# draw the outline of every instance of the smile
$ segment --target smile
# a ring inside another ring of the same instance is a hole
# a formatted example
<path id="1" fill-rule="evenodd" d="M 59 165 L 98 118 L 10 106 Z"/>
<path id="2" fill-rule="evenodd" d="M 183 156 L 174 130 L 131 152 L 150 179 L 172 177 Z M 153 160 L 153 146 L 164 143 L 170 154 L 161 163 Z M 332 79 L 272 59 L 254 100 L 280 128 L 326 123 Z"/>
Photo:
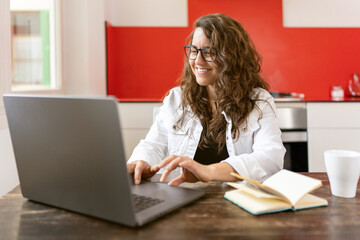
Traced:
<path id="1" fill-rule="evenodd" d="M 203 73 L 211 70 L 212 69 L 202 68 L 196 68 L 199 73 Z"/>

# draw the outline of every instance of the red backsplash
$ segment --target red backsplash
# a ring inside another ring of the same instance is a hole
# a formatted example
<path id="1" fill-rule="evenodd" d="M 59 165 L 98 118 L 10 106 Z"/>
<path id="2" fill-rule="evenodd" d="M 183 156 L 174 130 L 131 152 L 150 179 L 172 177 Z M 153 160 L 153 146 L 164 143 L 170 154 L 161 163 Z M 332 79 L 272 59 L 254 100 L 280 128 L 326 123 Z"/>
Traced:
<path id="1" fill-rule="evenodd" d="M 328 99 L 332 85 L 341 85 L 346 89 L 348 80 L 354 72 L 360 71 L 360 28 L 284 28 L 282 22 L 282 0 L 274 0 L 251 1 L 245 0 L 190 0 L 188 4 L 189 27 L 114 27 L 108 24 L 107 29 L 107 60 L 108 82 L 108 95 L 115 95 L 119 100 L 148 101 L 161 100 L 170 88 L 177 85 L 180 78 L 184 60 L 183 45 L 187 44 L 186 38 L 192 29 L 193 22 L 202 15 L 213 13 L 224 13 L 238 20 L 245 27 L 263 58 L 263 68 L 262 75 L 269 83 L 272 91 L 305 93 L 306 99 Z"/>

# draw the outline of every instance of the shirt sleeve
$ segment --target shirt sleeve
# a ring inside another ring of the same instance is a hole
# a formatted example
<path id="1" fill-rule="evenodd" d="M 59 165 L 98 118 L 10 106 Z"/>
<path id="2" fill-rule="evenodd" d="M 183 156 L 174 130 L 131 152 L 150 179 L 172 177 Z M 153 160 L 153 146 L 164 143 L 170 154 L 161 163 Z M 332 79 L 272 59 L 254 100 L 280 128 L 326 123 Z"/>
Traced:
<path id="1" fill-rule="evenodd" d="M 159 110 L 154 122 L 146 136 L 144 140 L 143 138 L 138 145 L 134 148 L 133 152 L 127 163 L 139 160 L 143 160 L 147 162 L 151 165 L 158 164 L 162 160 L 168 155 L 168 135 L 169 127 L 171 120 L 168 118 L 173 118 L 176 114 L 176 108 L 177 100 L 179 93 L 173 89 L 169 93 L 165 98 L 162 105 Z"/>
<path id="2" fill-rule="evenodd" d="M 253 152 L 230 157 L 222 162 L 226 162 L 232 166 L 240 175 L 260 181 L 263 181 L 283 168 L 284 156 L 286 151 L 282 142 L 280 129 L 278 125 L 278 120 L 276 114 L 276 107 L 272 97 L 269 93 L 264 91 L 261 95 L 261 100 L 257 102 L 258 109 L 255 108 L 249 117 L 248 125 L 258 125 L 258 127 L 253 134 L 253 140 L 252 151 Z"/>

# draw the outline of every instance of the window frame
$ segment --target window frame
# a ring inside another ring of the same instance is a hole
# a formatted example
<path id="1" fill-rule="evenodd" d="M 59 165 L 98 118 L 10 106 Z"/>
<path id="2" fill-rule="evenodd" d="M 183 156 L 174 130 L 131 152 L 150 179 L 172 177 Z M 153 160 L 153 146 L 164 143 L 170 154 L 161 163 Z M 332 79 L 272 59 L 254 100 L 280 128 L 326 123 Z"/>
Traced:
<path id="1" fill-rule="evenodd" d="M 55 88 L 47 89 L 12 90 L 11 84 L 12 79 L 10 77 L 7 89 L 6 93 L 23 94 L 64 94 L 63 66 L 63 57 L 61 47 L 62 49 L 62 33 L 63 35 L 62 26 L 62 0 L 54 0 L 55 8 L 55 39 L 56 46 L 50 46 L 55 49 L 53 50 L 56 55 L 50 58 L 54 61 L 55 59 L 55 66 L 56 70 L 54 74 L 57 82 L 57 86 Z M 10 26 L 10 0 L 1 0 L 8 2 L 8 11 L 9 39 L 10 40 L 11 29 Z M 9 48 L 11 48 L 11 42 L 9 41 Z M 52 68 L 51 71 L 55 71 Z M 11 70 L 10 73 L 11 75 Z"/>

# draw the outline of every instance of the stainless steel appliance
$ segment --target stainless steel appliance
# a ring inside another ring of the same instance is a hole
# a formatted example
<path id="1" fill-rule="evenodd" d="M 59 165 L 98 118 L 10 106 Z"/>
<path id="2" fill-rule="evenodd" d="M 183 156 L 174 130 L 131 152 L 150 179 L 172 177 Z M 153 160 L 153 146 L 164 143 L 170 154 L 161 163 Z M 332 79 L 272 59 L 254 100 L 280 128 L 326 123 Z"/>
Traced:
<path id="1" fill-rule="evenodd" d="M 307 121 L 306 110 L 305 108 L 287 107 L 280 107 L 282 108 L 277 108 L 279 121 L 279 125 L 282 132 L 282 139 L 285 147 L 287 151 L 285 155 L 284 162 L 284 168 L 290 170 L 297 172 L 308 172 L 308 158 L 307 135 Z"/>

